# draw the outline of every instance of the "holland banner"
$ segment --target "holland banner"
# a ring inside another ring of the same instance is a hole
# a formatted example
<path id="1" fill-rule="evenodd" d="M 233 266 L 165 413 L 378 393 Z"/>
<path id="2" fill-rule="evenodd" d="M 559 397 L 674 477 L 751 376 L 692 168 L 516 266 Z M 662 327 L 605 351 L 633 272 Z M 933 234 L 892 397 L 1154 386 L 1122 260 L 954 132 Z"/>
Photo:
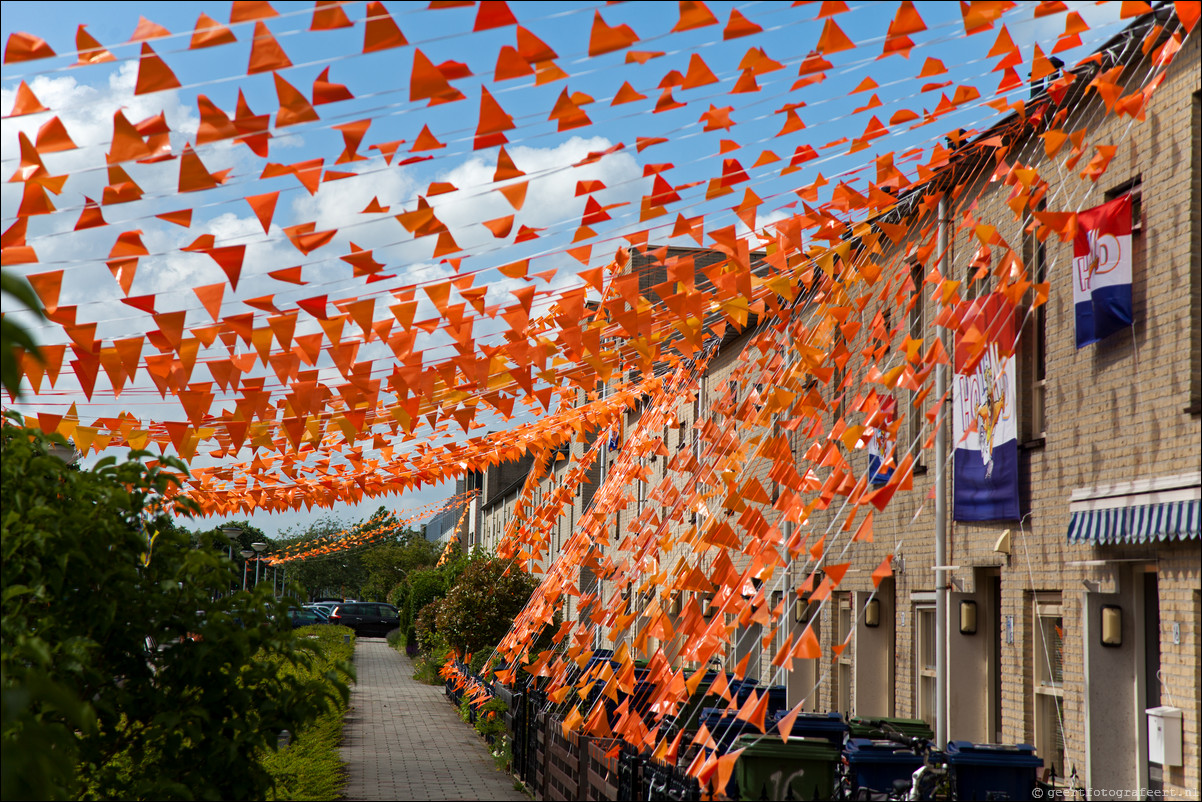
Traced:
<path id="1" fill-rule="evenodd" d="M 894 471 L 894 462 L 895 436 L 890 429 L 895 419 L 896 411 L 896 400 L 894 396 L 886 396 L 873 417 L 873 432 L 868 444 L 868 460 L 869 464 L 868 479 L 870 484 L 879 485 L 888 483 Z"/>
<path id="2" fill-rule="evenodd" d="M 1096 342 L 1133 324 L 1132 297 L 1132 202 L 1130 194 L 1078 214 L 1078 229 L 1074 239 L 1073 282 L 1077 349 Z"/>
<path id="3" fill-rule="evenodd" d="M 1014 306 L 999 292 L 963 304 L 960 310 L 961 325 L 957 334 L 954 352 L 955 379 L 953 389 L 954 483 L 954 519 L 961 521 L 1010 520 L 1019 518 L 1017 415 L 1014 349 L 1015 341 Z"/>

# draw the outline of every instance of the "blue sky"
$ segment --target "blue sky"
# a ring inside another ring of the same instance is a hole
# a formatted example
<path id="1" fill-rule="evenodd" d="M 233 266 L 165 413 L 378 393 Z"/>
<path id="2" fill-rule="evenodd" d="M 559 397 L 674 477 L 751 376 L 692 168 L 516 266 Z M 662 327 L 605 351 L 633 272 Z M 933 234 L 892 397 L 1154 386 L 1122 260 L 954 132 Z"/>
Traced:
<path id="1" fill-rule="evenodd" d="M 3 3 L 0 24 L 3 39 L 18 30 L 42 36 L 58 53 L 72 53 L 78 24 L 117 55 L 117 63 L 71 68 L 71 56 L 4 66 L 0 108 L 7 112 L 21 79 L 63 120 L 80 149 L 44 157 L 51 174 L 71 174 L 54 214 L 32 219 L 28 236 L 43 262 L 23 272 L 65 269 L 62 304 L 77 304 L 79 320 L 98 322 L 98 338 L 129 337 L 155 327 L 149 317 L 119 302 L 122 293 L 103 264 L 117 232 L 137 228 L 152 255 L 143 259 L 131 295 L 158 293 L 158 311 L 187 309 L 189 327 L 210 322 L 190 288 L 225 278 L 210 259 L 178 250 L 206 232 L 223 244 L 247 243 L 247 260 L 237 294 L 227 290 L 222 315 L 251 311 L 242 301 L 273 292 L 281 310 L 320 293 L 345 299 L 451 275 L 451 267 L 431 257 L 431 240 L 413 241 L 391 216 L 360 213 L 373 197 L 396 212 L 411 208 L 432 181 L 452 182 L 459 190 L 432 200 L 466 255 L 460 269 L 490 287 L 489 302 L 503 302 L 517 283 L 491 271 L 496 266 L 532 257 L 531 273 L 556 267 L 557 276 L 535 286 L 550 290 L 572 285 L 580 265 L 561 252 L 570 245 L 586 200 L 574 193 L 578 181 L 603 181 L 598 202 L 618 205 L 597 229 L 592 265 L 608 260 L 624 234 L 654 224 L 652 243 L 668 242 L 676 215 L 705 216 L 707 230 L 739 223 L 731 210 L 749 185 L 762 200 L 759 225 L 801 210 L 794 190 L 822 176 L 870 180 L 876 153 L 929 146 L 952 127 L 983 128 L 995 113 L 979 103 L 915 131 L 903 125 L 858 154 L 824 144 L 860 135 L 873 114 L 886 123 L 898 108 L 931 109 L 945 90 L 922 92 L 917 74 L 927 56 L 943 60 L 952 80 L 978 85 L 986 99 L 1001 77 L 986 54 L 996 33 L 965 37 L 957 3 L 917 3 L 928 29 L 909 58 L 876 59 L 896 4 L 857 4 L 834 19 L 861 48 L 836 55 L 826 81 L 794 91 L 798 65 L 820 37 L 819 3 L 793 8 L 785 3 L 709 3 L 719 25 L 669 35 L 678 15 L 676 3 L 580 4 L 510 3 L 518 21 L 556 50 L 568 80 L 535 87 L 528 78 L 491 83 L 498 48 L 515 43 L 513 26 L 471 34 L 475 8 L 428 11 L 425 3 L 386 3 L 410 46 L 362 55 L 364 3 L 346 4 L 354 29 L 309 32 L 312 3 L 272 3 L 281 16 L 266 22 L 294 65 L 280 74 L 306 95 L 323 68 L 356 99 L 317 107 L 321 121 L 275 132 L 268 161 L 287 164 L 324 156 L 328 168 L 343 148 L 337 125 L 371 118 L 360 152 L 369 159 L 345 166 L 360 175 L 328 184 L 311 196 L 291 177 L 259 180 L 263 164 L 243 146 L 222 142 L 196 148 L 209 170 L 232 169 L 228 185 L 181 199 L 175 192 L 177 163 L 130 166 L 130 172 L 148 194 L 138 203 L 104 207 L 108 228 L 72 232 L 85 196 L 99 198 L 105 183 L 104 157 L 118 107 L 134 122 L 163 111 L 173 131 L 173 152 L 195 137 L 200 93 L 232 115 L 239 88 L 256 114 L 273 113 L 277 105 L 271 74 L 245 75 L 252 25 L 235 25 L 236 44 L 188 52 L 188 38 L 201 12 L 225 23 L 230 3 Z M 520 169 L 535 177 L 511 235 L 497 239 L 481 223 L 515 212 L 489 186 L 497 160 L 496 147 L 472 151 L 482 80 L 515 123 L 506 148 Z M 115 400 L 103 375 L 90 405 L 66 366 L 54 391 L 18 405 L 23 412 L 63 411 L 75 400 L 85 421 L 127 410 L 146 420 L 183 420 L 177 401 L 161 399 L 144 376 Z M 675 186 L 717 177 L 724 158 L 737 158 L 752 179 L 729 196 L 706 202 L 702 182 L 667 216 L 640 226 L 639 200 L 650 188 L 647 165 L 672 164 L 662 174 Z M 434 62 L 460 61 L 474 74 L 453 83 L 468 99 L 433 107 L 409 102 L 408 75 L 416 46 Z M 141 14 L 177 35 L 151 43 L 184 85 L 179 89 L 134 97 L 138 45 L 125 45 Z M 643 64 L 626 64 L 626 51 L 587 58 L 589 30 L 597 7 L 609 25 L 629 24 L 643 40 L 630 49 L 666 53 Z M 1027 57 L 1035 40 L 1049 53 L 1065 22 L 1062 14 L 1035 21 L 1032 3 L 1022 3 L 1002 19 Z M 654 114 L 659 82 L 671 69 L 686 73 L 693 53 L 702 56 L 719 83 L 673 93 L 684 107 Z M 397 162 L 425 124 L 446 145 L 432 161 L 389 166 L 369 145 L 403 139 Z M 595 98 L 584 107 L 594 124 L 561 133 L 547 115 L 564 88 Z M 332 245 L 303 256 L 282 236 L 281 227 L 307 221 L 340 231 Z M 757 93 L 729 94 L 740 74 L 738 65 L 753 45 L 784 66 L 760 77 Z M 1070 63 L 1116 31 L 1117 3 L 1102 8 L 1076 3 L 1093 27 L 1082 50 L 1066 54 Z M 339 259 L 352 245 L 370 248 L 393 280 L 366 285 Z M 3 120 L 3 171 L 9 176 L 17 167 L 17 132 L 36 130 L 50 114 Z M 444 488 L 367 501 L 358 509 L 335 509 L 342 517 L 362 517 L 382 503 L 403 510 L 451 493 Z M 271 231 L 265 234 L 243 197 L 279 189 L 281 193 Z M 733 7 L 765 29 L 761 35 L 723 42 L 721 33 Z M 251 518 L 269 534 L 314 517 L 301 512 Z M 804 143 L 823 154 L 800 171 L 781 177 L 780 167 Z M 704 132 L 699 118 L 711 107 L 731 107 L 732 129 Z M 188 230 L 159 221 L 153 215 L 188 206 L 196 208 Z M 272 280 L 266 272 L 299 264 L 308 283 L 301 287 Z M 21 185 L 3 185 L 3 228 L 13 224 Z M 796 104 L 805 129 L 778 138 L 786 104 Z M 359 358 L 376 358 L 374 375 L 388 375 L 389 350 L 367 343 Z M 610 100 L 625 80 L 649 99 L 611 107 Z M 449 355 L 447 335 L 436 332 L 424 341 L 429 359 Z M 572 168 L 585 154 L 621 143 L 627 147 L 586 167 Z M 520 223 L 544 231 L 530 243 L 513 242 Z M 45 343 L 66 342 L 61 328 L 38 328 Z M 764 149 L 773 151 L 783 162 L 752 168 Z M 880 87 L 859 94 L 852 91 L 870 74 Z M 669 139 L 638 153 L 639 136 Z M 478 340 L 498 329 L 494 321 L 477 323 Z M 341 382 L 336 370 L 323 361 L 323 381 Z M 302 317 L 297 333 L 320 330 L 316 322 Z M 875 91 L 883 105 L 858 113 Z M 233 404 L 219 396 L 214 412 Z M 723 154 L 723 139 L 738 147 Z M 416 319 L 432 316 L 427 303 Z"/>

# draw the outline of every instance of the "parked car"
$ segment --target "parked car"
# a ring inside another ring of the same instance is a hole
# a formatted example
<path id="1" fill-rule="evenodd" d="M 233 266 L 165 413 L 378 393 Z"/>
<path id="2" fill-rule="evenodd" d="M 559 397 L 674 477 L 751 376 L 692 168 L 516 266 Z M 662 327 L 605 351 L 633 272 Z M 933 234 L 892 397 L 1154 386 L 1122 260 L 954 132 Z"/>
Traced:
<path id="1" fill-rule="evenodd" d="M 330 617 L 329 624 L 339 624 L 352 628 L 357 636 L 363 637 L 370 636 L 384 637 L 391 631 L 399 628 L 399 615 L 396 607 L 389 604 L 379 603 L 356 602 L 354 603 L 343 603 L 336 606 Z"/>
<path id="2" fill-rule="evenodd" d="M 317 610 L 328 617 L 333 611 L 338 604 L 338 602 L 316 602 L 303 605 L 309 609 L 313 609 Z"/>
<path id="3" fill-rule="evenodd" d="M 288 613 L 293 629 L 310 625 L 326 624 L 330 623 L 328 616 L 317 609 L 312 609 L 289 607 Z"/>

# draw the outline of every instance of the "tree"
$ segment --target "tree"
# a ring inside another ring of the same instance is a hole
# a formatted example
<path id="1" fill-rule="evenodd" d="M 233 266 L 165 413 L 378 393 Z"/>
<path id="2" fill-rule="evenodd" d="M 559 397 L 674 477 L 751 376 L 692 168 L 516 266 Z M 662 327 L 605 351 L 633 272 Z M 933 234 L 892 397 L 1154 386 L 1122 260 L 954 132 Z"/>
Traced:
<path id="1" fill-rule="evenodd" d="M 399 586 L 407 588 L 406 580 L 410 573 L 434 565 L 439 557 L 438 545 L 428 541 L 418 533 L 411 530 L 401 535 L 396 541 L 383 543 L 365 550 L 363 554 L 363 562 L 367 572 L 367 578 L 364 584 L 364 597 L 369 600 L 392 601 L 393 591 Z"/>
<path id="2" fill-rule="evenodd" d="M 347 549 L 286 563 L 290 579 L 300 584 L 305 599 L 314 600 L 325 597 L 360 598 L 366 577 L 361 550 Z M 284 531 L 276 544 L 279 549 L 303 549 L 306 545 L 323 539 L 330 540 L 347 530 L 347 526 L 334 517 L 326 517 L 317 520 L 298 533 Z"/>
<path id="3" fill-rule="evenodd" d="M 17 304 L 5 301 L 5 314 L 0 319 L 0 382 L 15 400 L 20 396 L 21 372 L 17 354 L 24 352 L 28 358 L 42 359 L 41 352 L 28 330 L 14 321 L 9 315 L 18 305 L 24 307 L 39 320 L 44 318 L 42 307 L 37 297 L 27 282 L 16 274 L 8 271 L 0 271 L 0 294 L 10 296 Z"/>
<path id="4" fill-rule="evenodd" d="M 282 662 L 306 666 L 312 659 L 311 645 L 292 636 L 284 600 L 276 601 L 267 588 L 212 598 L 238 578 L 224 553 L 226 542 L 202 532 L 196 540 L 169 516 L 189 513 L 193 506 L 181 497 L 168 501 L 186 468 L 177 460 L 135 451 L 123 464 L 108 456 L 90 470 L 70 470 L 47 450 L 48 442 L 63 439 L 7 423 L 0 430 L 0 493 L 3 593 L 0 698 L 0 794 L 5 798 L 264 798 L 273 782 L 260 761 L 284 729 L 298 732 L 347 691 L 345 682 L 301 681 L 278 669 Z M 140 461 L 155 456 L 154 468 Z"/>
<path id="5" fill-rule="evenodd" d="M 510 561 L 498 558 L 477 558 L 468 563 L 443 601 L 436 618 L 436 630 L 449 646 L 464 654 L 491 651 L 508 631 L 516 617 L 525 606 L 538 584 L 535 578 Z"/>

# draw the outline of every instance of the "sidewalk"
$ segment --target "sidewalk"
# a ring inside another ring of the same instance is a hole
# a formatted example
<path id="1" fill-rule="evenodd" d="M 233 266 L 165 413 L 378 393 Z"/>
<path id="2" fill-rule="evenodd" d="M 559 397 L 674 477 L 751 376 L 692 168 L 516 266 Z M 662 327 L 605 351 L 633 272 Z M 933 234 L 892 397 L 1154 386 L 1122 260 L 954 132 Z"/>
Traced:
<path id="1" fill-rule="evenodd" d="M 447 701 L 442 687 L 428 686 L 412 680 L 412 662 L 381 639 L 357 639 L 354 660 L 358 680 L 352 690 L 341 755 L 348 769 L 346 800 L 528 800 L 525 794 L 514 789 L 512 777 L 497 770 L 484 742 L 469 725 L 459 719 L 454 708 Z"/>

